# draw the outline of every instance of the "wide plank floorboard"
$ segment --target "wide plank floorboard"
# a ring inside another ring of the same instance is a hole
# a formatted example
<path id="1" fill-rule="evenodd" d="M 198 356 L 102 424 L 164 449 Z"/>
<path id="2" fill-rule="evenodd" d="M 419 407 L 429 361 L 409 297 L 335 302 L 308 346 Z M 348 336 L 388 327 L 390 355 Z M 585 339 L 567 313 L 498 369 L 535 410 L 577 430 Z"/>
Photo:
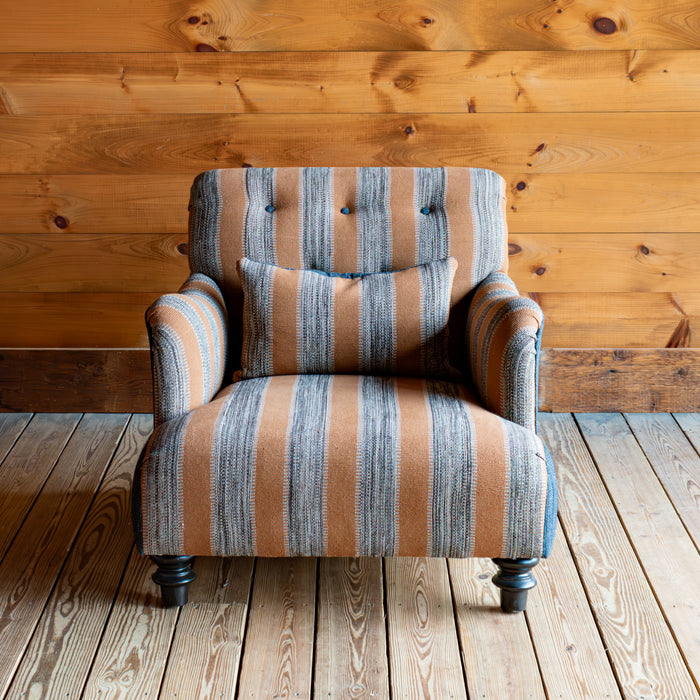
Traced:
<path id="1" fill-rule="evenodd" d="M 489 559 L 197 559 L 188 604 L 181 609 L 162 609 L 158 587 L 150 580 L 155 566 L 133 549 L 128 496 L 138 455 L 152 428 L 151 415 L 0 414 L 0 700 L 147 698 L 166 700 L 257 698 L 385 698 L 536 699 L 700 700 L 700 555 L 697 548 L 700 511 L 700 414 L 614 414 L 541 414 L 540 434 L 552 453 L 559 477 L 559 527 L 552 556 L 534 570 L 539 585 L 530 592 L 526 614 L 503 615 L 490 579 L 496 568 Z"/>

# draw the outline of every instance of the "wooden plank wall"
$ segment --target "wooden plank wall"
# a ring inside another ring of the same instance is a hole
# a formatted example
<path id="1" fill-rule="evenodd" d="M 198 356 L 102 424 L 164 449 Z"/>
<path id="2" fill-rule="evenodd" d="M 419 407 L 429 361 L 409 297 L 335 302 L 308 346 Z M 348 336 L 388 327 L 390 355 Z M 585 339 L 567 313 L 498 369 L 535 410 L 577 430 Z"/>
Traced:
<path id="1" fill-rule="evenodd" d="M 508 180 L 511 272 L 522 291 L 535 297 L 547 315 L 540 405 L 546 410 L 699 410 L 700 402 L 697 325 L 700 319 L 700 6 L 696 0 L 643 0 L 603 3 L 598 0 L 537 0 L 397 2 L 393 0 L 197 0 L 71 2 L 69 7 L 46 0 L 27 0 L 4 7 L 0 37 L 0 349 L 0 405 L 7 410 L 149 410 L 144 308 L 161 293 L 174 290 L 187 273 L 185 237 L 189 183 L 196 172 L 213 167 L 308 165 L 468 165 L 494 168 Z M 83 393 L 65 390 L 77 377 Z"/>

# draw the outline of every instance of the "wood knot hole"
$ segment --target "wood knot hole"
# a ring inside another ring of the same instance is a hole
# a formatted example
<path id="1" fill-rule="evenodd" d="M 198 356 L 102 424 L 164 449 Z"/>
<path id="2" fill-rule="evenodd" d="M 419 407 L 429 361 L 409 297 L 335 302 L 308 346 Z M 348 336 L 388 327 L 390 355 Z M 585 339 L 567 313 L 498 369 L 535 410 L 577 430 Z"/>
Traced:
<path id="1" fill-rule="evenodd" d="M 411 135 L 414 131 L 413 127 L 411 126 L 407 126 L 404 131 L 406 135 Z"/>
<path id="2" fill-rule="evenodd" d="M 650 250 L 647 246 L 643 245 L 642 244 L 639 248 L 639 251 L 644 255 L 648 255 L 650 254 Z"/>
<path id="3" fill-rule="evenodd" d="M 522 252 L 522 247 L 519 245 L 515 243 L 509 243 L 508 246 L 508 252 L 509 256 L 516 255 Z"/>
<path id="4" fill-rule="evenodd" d="M 208 44 L 200 43 L 196 45 L 195 50 L 197 52 L 217 52 L 217 49 L 210 45 Z"/>
<path id="5" fill-rule="evenodd" d="M 197 24 L 200 20 L 200 18 L 196 16 L 190 16 L 188 19 L 188 23 L 192 25 Z"/>
<path id="6" fill-rule="evenodd" d="M 606 17 L 599 17 L 593 22 L 593 26 L 596 31 L 602 34 L 607 35 L 613 34 L 617 30 L 617 26 L 615 22 L 611 19 Z"/>
<path id="7" fill-rule="evenodd" d="M 516 185 L 517 190 L 521 191 L 525 189 L 526 187 L 526 183 L 523 181 L 519 181 Z"/>
<path id="8" fill-rule="evenodd" d="M 542 266 L 540 266 L 535 270 L 535 274 L 539 276 L 540 276 L 544 275 L 546 271 L 546 267 Z"/>
<path id="9" fill-rule="evenodd" d="M 425 17 L 424 16 L 423 21 L 424 25 L 430 25 L 433 21 L 431 18 Z"/>
<path id="10" fill-rule="evenodd" d="M 59 229 L 63 229 L 67 228 L 68 224 L 68 223 L 67 219 L 62 216 L 59 215 L 54 218 L 54 223 Z"/>
<path id="11" fill-rule="evenodd" d="M 184 242 L 177 245 L 177 251 L 182 255 L 187 255 L 188 253 L 188 244 Z"/>

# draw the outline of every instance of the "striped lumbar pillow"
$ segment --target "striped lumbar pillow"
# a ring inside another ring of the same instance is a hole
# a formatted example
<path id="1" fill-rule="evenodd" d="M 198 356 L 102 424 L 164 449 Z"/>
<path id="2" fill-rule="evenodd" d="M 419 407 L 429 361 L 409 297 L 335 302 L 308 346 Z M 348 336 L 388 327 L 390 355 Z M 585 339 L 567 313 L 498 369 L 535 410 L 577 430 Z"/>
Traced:
<path id="1" fill-rule="evenodd" d="M 314 270 L 293 270 L 244 258 L 238 261 L 238 271 L 244 294 L 243 344 L 240 370 L 235 375 L 234 380 L 283 374 L 332 373 L 390 374 L 445 378 L 456 374 L 449 364 L 447 329 L 452 284 L 458 261 L 451 257 L 398 271 L 366 274 L 329 274 Z"/>

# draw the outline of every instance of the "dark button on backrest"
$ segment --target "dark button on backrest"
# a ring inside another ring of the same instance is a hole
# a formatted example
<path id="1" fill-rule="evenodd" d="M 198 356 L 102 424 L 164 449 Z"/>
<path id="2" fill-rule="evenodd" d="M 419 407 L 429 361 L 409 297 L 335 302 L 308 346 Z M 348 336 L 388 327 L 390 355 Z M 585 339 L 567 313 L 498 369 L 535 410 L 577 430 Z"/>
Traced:
<path id="1" fill-rule="evenodd" d="M 430 208 L 426 206 L 425 206 L 420 209 L 421 214 L 426 215 L 428 215 L 430 212 Z"/>
<path id="2" fill-rule="evenodd" d="M 271 204 L 269 204 L 265 207 L 265 211 L 269 213 L 273 213 L 275 210 L 275 206 Z"/>
<path id="3" fill-rule="evenodd" d="M 350 209 L 347 207 L 342 207 L 340 211 L 341 211 L 342 214 L 346 215 L 350 213 Z"/>

